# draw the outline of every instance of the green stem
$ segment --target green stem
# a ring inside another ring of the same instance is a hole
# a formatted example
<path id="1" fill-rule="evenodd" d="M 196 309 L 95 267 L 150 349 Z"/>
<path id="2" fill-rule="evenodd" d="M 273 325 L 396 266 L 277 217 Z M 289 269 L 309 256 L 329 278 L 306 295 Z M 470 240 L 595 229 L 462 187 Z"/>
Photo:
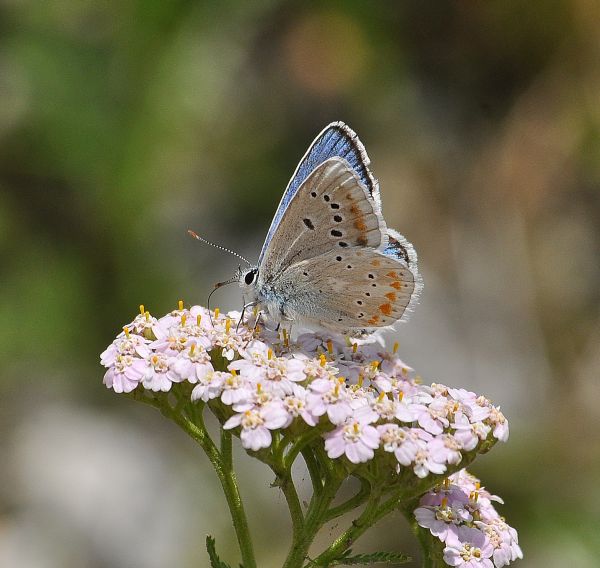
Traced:
<path id="1" fill-rule="evenodd" d="M 361 485 L 360 490 L 352 497 L 340 505 L 329 510 L 326 516 L 326 521 L 332 520 L 362 505 L 368 498 L 371 492 L 371 485 L 367 480 L 361 477 L 359 478 Z"/>
<path id="2" fill-rule="evenodd" d="M 302 450 L 302 455 L 306 464 L 309 474 L 311 481 L 313 492 L 316 495 L 320 494 L 323 488 L 322 478 L 318 462 L 310 448 L 306 448 Z"/>
<path id="3" fill-rule="evenodd" d="M 197 416 L 194 423 L 180 412 L 176 413 L 169 405 L 167 399 L 164 397 L 156 401 L 143 400 L 158 408 L 162 413 L 173 421 L 197 442 L 205 452 L 215 471 L 223 489 L 230 511 L 234 528 L 241 553 L 244 568 L 257 568 L 251 537 L 243 504 L 233 467 L 232 458 L 232 446 L 231 433 L 221 430 L 221 453 L 217 448 L 206 430 L 201 412 L 195 413 L 195 409 L 188 408 L 192 403 L 186 406 L 187 414 Z"/>
<path id="4" fill-rule="evenodd" d="M 232 447 L 232 438 L 230 430 L 225 430 L 221 428 L 220 432 L 221 442 L 221 459 L 224 469 L 232 470 L 233 466 Z"/>
<path id="5" fill-rule="evenodd" d="M 269 462 L 269 465 L 276 476 L 276 480 L 275 485 L 280 487 L 288 505 L 292 522 L 293 534 L 293 540 L 298 539 L 304 526 L 304 516 L 296 489 L 293 480 L 291 469 L 286 468 L 281 461 L 277 462 Z"/>
<path id="6" fill-rule="evenodd" d="M 233 523 L 241 553 L 244 568 L 256 568 L 256 564 L 251 537 L 245 512 L 236 477 L 232 465 L 231 453 L 230 458 L 221 464 L 221 468 L 214 466 L 217 474 L 221 482 L 231 514 Z M 229 451 L 231 452 L 231 437 L 229 436 Z"/>
<path id="7" fill-rule="evenodd" d="M 315 439 L 321 436 L 323 434 L 317 428 L 313 428 L 304 434 L 299 437 L 292 445 L 290 449 L 287 453 L 285 457 L 285 467 L 290 469 L 292 465 L 300 452 L 311 442 Z"/>
<path id="8" fill-rule="evenodd" d="M 284 434 L 277 440 L 276 433 L 273 433 L 274 438 L 274 442 L 272 446 L 272 450 L 271 453 L 274 461 L 279 462 L 283 462 L 283 455 L 285 450 L 291 442 L 288 432 Z"/>
<path id="9" fill-rule="evenodd" d="M 364 532 L 382 518 L 398 507 L 398 491 L 380 506 L 380 495 L 374 490 L 363 512 L 354 520 L 349 528 L 341 535 L 320 555 L 314 561 L 315 566 L 326 566 L 348 549 Z"/>
<path id="10" fill-rule="evenodd" d="M 421 548 L 422 554 L 422 568 L 434 568 L 435 565 L 431 556 L 430 553 L 429 543 L 427 537 L 423 531 L 413 529 L 416 535 Z"/>
<path id="11" fill-rule="evenodd" d="M 293 531 L 293 538 L 296 539 L 303 529 L 304 527 L 304 516 L 294 483 L 290 471 L 290 473 L 283 478 L 281 487 L 287 502 L 292 521 Z"/>
<path id="12" fill-rule="evenodd" d="M 423 551 L 424 568 L 442 568 L 446 566 L 438 543 L 428 537 L 429 531 L 420 530 L 414 521 L 414 510 L 418 504 L 419 497 L 440 481 L 439 477 L 433 476 L 420 480 L 412 486 L 407 479 L 407 483 L 399 483 L 400 488 L 388 492 L 391 496 L 379 506 L 381 491 L 377 486 L 373 486 L 373 491 L 362 514 L 352 522 L 351 526 L 341 535 L 320 555 L 312 563 L 316 566 L 327 566 L 344 552 L 368 529 L 384 517 L 396 509 L 400 509 L 411 525 L 421 544 Z M 464 459 L 460 466 L 461 468 L 473 460 L 476 454 L 474 452 Z M 459 466 L 455 466 L 447 472 L 452 474 Z M 329 514 L 336 510 L 332 509 Z M 345 503 L 339 506 L 344 507 Z"/>
<path id="13" fill-rule="evenodd" d="M 303 530 L 294 537 L 292 543 L 290 550 L 282 568 L 302 568 L 310 547 L 317 533 L 326 521 L 327 512 L 331 502 L 335 497 L 342 481 L 334 478 L 329 478 L 320 494 L 314 494 L 308 509 L 305 519 Z"/>

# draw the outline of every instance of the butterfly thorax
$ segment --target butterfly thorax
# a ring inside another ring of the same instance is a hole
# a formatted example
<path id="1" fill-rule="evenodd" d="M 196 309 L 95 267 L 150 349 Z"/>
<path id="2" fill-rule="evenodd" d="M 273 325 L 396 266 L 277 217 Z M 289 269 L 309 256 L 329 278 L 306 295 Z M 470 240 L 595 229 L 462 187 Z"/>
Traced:
<path id="1" fill-rule="evenodd" d="M 238 273 L 239 284 L 244 292 L 244 298 L 247 303 L 257 307 L 260 312 L 270 320 L 276 323 L 283 321 L 297 321 L 303 319 L 301 311 L 295 304 L 290 283 L 286 283 L 286 278 L 275 281 L 265 281 L 259 271 L 258 267 L 251 267 Z"/>

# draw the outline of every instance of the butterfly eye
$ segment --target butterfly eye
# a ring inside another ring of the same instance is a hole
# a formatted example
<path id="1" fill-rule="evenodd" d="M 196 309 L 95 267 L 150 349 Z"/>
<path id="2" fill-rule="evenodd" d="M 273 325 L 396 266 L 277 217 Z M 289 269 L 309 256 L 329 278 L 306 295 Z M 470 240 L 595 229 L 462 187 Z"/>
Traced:
<path id="1" fill-rule="evenodd" d="M 257 274 L 257 270 L 256 269 L 252 269 L 245 274 L 244 280 L 246 285 L 251 285 L 253 282 Z"/>

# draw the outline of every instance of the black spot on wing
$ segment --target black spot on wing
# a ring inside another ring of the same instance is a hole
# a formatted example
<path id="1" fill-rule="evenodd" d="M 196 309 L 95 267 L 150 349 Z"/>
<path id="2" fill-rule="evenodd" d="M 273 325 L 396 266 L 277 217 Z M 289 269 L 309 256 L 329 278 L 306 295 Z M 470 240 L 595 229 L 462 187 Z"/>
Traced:
<path id="1" fill-rule="evenodd" d="M 385 249 L 384 254 L 388 256 L 395 257 L 404 261 L 410 267 L 410 259 L 406 247 L 400 243 L 397 239 L 390 235 L 388 245 Z"/>

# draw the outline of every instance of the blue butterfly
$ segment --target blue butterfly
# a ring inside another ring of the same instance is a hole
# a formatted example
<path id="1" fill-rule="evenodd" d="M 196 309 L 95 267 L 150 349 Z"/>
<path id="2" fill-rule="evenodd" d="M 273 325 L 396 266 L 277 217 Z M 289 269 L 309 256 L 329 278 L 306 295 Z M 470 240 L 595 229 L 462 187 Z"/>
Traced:
<path id="1" fill-rule="evenodd" d="M 318 135 L 297 167 L 283 195 L 263 245 L 257 265 L 238 272 L 236 277 L 246 296 L 273 322 L 295 322 L 310 327 L 323 327 L 343 333 L 359 334 L 392 325 L 403 317 L 414 306 L 422 286 L 417 266 L 417 255 L 412 245 L 399 233 L 387 227 L 381 212 L 381 202 L 378 183 L 369 169 L 370 162 L 364 147 L 354 132 L 341 121 L 330 124 Z"/>

